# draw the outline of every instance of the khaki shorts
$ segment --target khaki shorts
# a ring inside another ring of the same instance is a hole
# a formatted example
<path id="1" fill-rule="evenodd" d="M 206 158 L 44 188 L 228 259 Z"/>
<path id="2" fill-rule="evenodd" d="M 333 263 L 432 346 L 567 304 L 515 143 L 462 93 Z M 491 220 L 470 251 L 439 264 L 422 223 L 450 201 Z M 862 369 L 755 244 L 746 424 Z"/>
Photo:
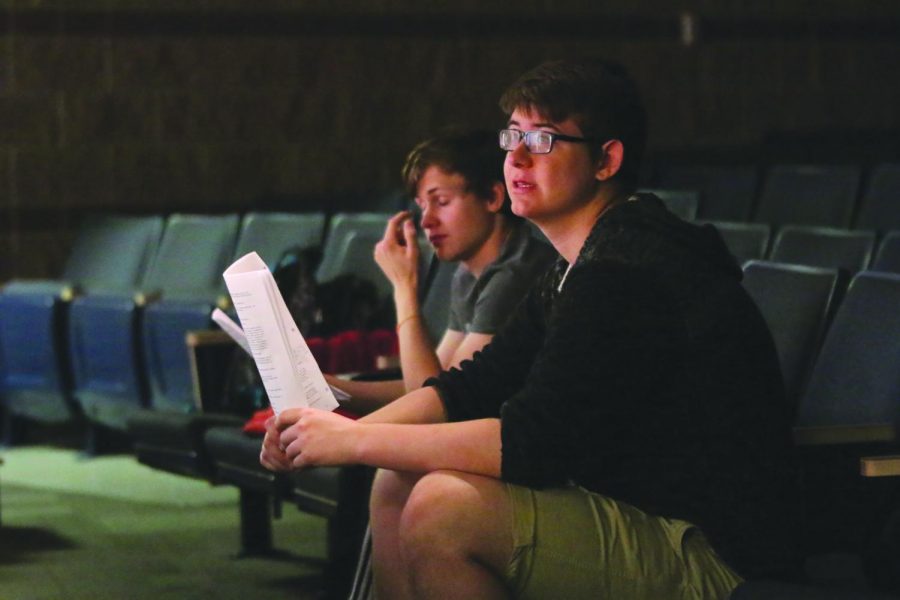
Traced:
<path id="1" fill-rule="evenodd" d="M 617 599 L 725 599 L 742 579 L 717 556 L 699 529 L 688 522 L 651 516 L 627 504 L 575 487 L 538 490 L 507 484 L 512 509 L 513 553 L 507 572 L 506 581 L 516 598 Z"/>

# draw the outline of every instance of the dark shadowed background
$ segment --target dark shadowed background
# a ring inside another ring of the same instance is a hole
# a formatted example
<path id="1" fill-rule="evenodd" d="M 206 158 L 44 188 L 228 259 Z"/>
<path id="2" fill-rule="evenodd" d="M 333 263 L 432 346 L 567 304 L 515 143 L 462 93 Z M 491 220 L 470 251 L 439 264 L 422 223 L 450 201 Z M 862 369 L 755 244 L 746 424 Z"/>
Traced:
<path id="1" fill-rule="evenodd" d="M 453 123 L 497 127 L 503 120 L 496 103 L 501 90 L 521 72 L 546 58 L 597 55 L 619 60 L 629 68 L 644 91 L 654 152 L 687 147 L 736 147 L 759 153 L 773 152 L 773 134 L 815 134 L 855 143 L 876 136 L 895 141 L 900 122 L 900 3 L 874 0 L 838 1 L 646 0 L 624 3 L 559 0 L 416 2 L 410 0 L 352 1 L 222 0 L 2 0 L 0 12 L 0 279 L 54 275 L 60 268 L 79 217 L 90 211 L 146 213 L 369 208 L 398 185 L 400 164 L 409 147 L 441 126 Z"/>

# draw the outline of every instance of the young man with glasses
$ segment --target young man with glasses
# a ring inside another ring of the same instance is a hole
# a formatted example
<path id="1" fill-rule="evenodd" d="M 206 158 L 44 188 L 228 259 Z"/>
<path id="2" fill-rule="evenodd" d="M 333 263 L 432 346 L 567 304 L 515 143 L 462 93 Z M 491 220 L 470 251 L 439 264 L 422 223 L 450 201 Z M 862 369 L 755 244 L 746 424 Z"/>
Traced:
<path id="1" fill-rule="evenodd" d="M 527 296 L 503 329 L 481 353 L 358 423 L 312 409 L 286 413 L 270 427 L 261 456 L 262 463 L 277 470 L 320 464 L 364 463 L 380 467 L 371 501 L 375 584 L 380 597 L 491 598 L 726 598 L 744 577 L 774 577 L 795 567 L 793 491 L 788 416 L 774 344 L 760 314 L 740 285 L 741 272 L 714 229 L 682 222 L 651 195 L 633 194 L 644 143 L 644 116 L 636 87 L 620 67 L 599 61 L 549 62 L 522 76 L 500 99 L 510 119 L 499 140 L 506 153 L 505 176 L 514 212 L 535 222 L 561 255 L 560 263 Z"/>
<path id="2" fill-rule="evenodd" d="M 402 176 L 408 193 L 414 197 L 420 216 L 420 225 L 438 260 L 459 263 L 451 284 L 448 325 L 436 348 L 429 336 L 419 299 L 420 252 L 412 213 L 402 211 L 387 222 L 384 238 L 374 247 L 375 260 L 393 286 L 402 381 L 348 381 L 328 376 L 329 383 L 349 393 L 353 398 L 345 408 L 362 413 L 368 413 L 421 386 L 425 380 L 469 358 L 489 342 L 535 280 L 551 266 L 556 255 L 552 248 L 535 237 L 526 223 L 511 212 L 503 178 L 503 153 L 497 148 L 496 133 L 488 131 L 453 131 L 421 142 L 410 152 L 402 169 Z"/>

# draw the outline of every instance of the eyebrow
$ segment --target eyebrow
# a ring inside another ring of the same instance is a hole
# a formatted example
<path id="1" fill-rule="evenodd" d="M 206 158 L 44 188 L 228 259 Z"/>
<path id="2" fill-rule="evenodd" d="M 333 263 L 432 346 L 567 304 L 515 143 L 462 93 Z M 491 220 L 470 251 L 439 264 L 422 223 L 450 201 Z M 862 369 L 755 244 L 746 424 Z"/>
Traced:
<path id="1" fill-rule="evenodd" d="M 535 127 L 540 128 L 547 128 L 555 130 L 556 132 L 560 132 L 559 128 L 555 124 L 548 122 L 539 122 L 534 124 Z M 508 126 L 521 126 L 517 121 L 510 119 L 507 123 Z"/>
<path id="2" fill-rule="evenodd" d="M 446 191 L 449 189 L 438 185 L 433 187 L 426 190 L 425 191 L 425 196 L 429 195 L 442 191 Z"/>

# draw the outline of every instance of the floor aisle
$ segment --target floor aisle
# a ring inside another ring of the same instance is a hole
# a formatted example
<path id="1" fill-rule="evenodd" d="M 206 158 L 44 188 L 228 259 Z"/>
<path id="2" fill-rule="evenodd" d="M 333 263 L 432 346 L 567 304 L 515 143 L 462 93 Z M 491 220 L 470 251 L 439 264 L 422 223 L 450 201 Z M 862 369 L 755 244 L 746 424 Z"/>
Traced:
<path id="1" fill-rule="evenodd" d="M 238 518 L 236 489 L 211 487 L 207 483 L 147 469 L 128 456 L 84 458 L 71 450 L 39 448 L 17 448 L 1 452 L 5 462 L 0 468 L 0 600 L 95 600 L 240 599 L 264 598 L 268 600 L 317 598 L 321 582 L 321 568 L 325 550 L 325 521 L 285 505 L 283 518 L 274 522 L 275 545 L 289 556 L 281 559 L 235 558 L 238 547 Z"/>

